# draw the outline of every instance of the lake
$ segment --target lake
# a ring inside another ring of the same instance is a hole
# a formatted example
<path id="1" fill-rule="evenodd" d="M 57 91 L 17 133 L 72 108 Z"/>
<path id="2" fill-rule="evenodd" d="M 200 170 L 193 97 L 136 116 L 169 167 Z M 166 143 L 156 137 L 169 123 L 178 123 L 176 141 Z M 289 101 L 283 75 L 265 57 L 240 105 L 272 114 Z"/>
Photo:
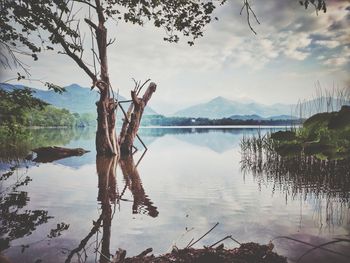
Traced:
<path id="1" fill-rule="evenodd" d="M 340 172 L 335 179 L 314 178 L 300 178 L 287 172 L 278 172 L 274 177 L 264 170 L 259 173 L 243 166 L 240 145 L 242 137 L 258 133 L 258 127 L 198 128 L 179 128 L 141 128 L 140 135 L 148 149 L 142 157 L 144 150 L 141 144 L 136 145 L 139 150 L 129 159 L 122 162 L 114 173 L 115 161 L 110 159 L 96 159 L 93 129 L 73 130 L 33 130 L 31 140 L 36 146 L 50 144 L 68 147 L 80 147 L 92 151 L 80 157 L 72 157 L 49 163 L 36 163 L 29 161 L 2 161 L 0 168 L 2 176 L 0 181 L 1 201 L 1 214 L 0 243 L 4 255 L 14 262 L 108 262 L 106 254 L 114 254 L 120 248 L 126 249 L 129 256 L 136 255 L 151 246 L 156 254 L 169 253 L 174 245 L 182 249 L 193 239 L 198 239 L 218 222 L 218 226 L 197 243 L 194 247 L 210 246 L 229 234 L 240 242 L 257 242 L 266 244 L 272 239 L 277 253 L 288 257 L 289 262 L 295 262 L 302 256 L 299 262 L 349 262 L 350 252 L 350 243 L 340 239 L 349 239 L 350 231 L 350 177 L 348 172 Z M 338 241 L 311 251 L 312 245 L 317 246 L 338 239 Z M 237 243 L 225 239 L 225 247 L 237 247 Z M 265 133 L 279 128 L 264 128 L 259 131 Z"/>

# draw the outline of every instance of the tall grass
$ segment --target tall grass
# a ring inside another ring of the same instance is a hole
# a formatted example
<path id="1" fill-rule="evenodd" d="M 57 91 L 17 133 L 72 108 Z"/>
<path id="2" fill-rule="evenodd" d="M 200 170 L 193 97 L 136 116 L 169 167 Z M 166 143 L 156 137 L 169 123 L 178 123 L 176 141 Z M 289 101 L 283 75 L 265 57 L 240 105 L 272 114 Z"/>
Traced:
<path id="1" fill-rule="evenodd" d="M 323 197 L 332 198 L 336 198 L 344 202 L 350 201 L 350 163 L 346 160 L 322 160 L 318 159 L 314 156 L 307 155 L 302 152 L 287 156 L 281 156 L 275 149 L 279 147 L 279 143 L 271 138 L 271 133 L 262 134 L 259 132 L 255 135 L 247 136 L 243 136 L 240 143 L 241 151 L 241 169 L 244 174 L 251 173 L 255 178 L 259 178 L 259 181 L 273 182 L 277 185 L 282 186 L 289 191 L 292 195 L 301 194 L 307 195 L 309 192 Z"/>
<path id="2" fill-rule="evenodd" d="M 318 113 L 327 112 L 339 111 L 343 105 L 350 105 L 350 87 L 341 88 L 334 85 L 331 89 L 327 89 L 322 87 L 319 81 L 315 85 L 315 92 L 311 100 L 299 100 L 298 102 L 292 111 L 294 116 L 298 116 L 299 119 L 302 120 L 311 116 Z"/>

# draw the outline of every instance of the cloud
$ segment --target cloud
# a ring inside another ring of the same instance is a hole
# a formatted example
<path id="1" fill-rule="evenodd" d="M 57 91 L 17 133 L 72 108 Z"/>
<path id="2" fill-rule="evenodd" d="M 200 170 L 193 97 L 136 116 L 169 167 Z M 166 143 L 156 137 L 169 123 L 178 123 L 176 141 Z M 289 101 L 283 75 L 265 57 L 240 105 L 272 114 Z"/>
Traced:
<path id="1" fill-rule="evenodd" d="M 346 1 L 330 1 L 328 4 L 328 11 L 326 14 L 320 13 L 318 16 L 312 8 L 305 10 L 299 5 L 298 1 L 271 1 L 268 5 L 262 1 L 252 1 L 254 10 L 262 24 L 258 25 L 252 21 L 253 28 L 258 32 L 258 36 L 254 36 L 250 30 L 246 22 L 246 17 L 238 15 L 241 5 L 241 1 L 231 1 L 228 6 L 221 10 L 217 14 L 221 19 L 219 23 L 215 23 L 209 26 L 208 34 L 210 34 L 221 41 L 223 48 L 226 52 L 219 54 L 225 56 L 221 60 L 225 62 L 225 65 L 230 62 L 232 67 L 248 66 L 254 69 L 262 69 L 269 63 L 283 57 L 296 61 L 302 61 L 314 56 L 319 57 L 321 52 L 326 59 L 332 58 L 335 52 L 339 52 L 339 50 L 331 50 L 340 46 L 350 44 L 350 38 L 348 32 L 349 18 L 349 3 Z M 231 35 L 236 36 L 235 44 L 231 44 L 227 37 Z M 338 66 L 346 65 L 337 62 Z M 343 54 L 336 54 L 341 57 Z"/>
<path id="2" fill-rule="evenodd" d="M 307 58 L 310 54 L 306 49 L 310 44 L 311 43 L 311 39 L 309 35 L 309 34 L 303 32 L 301 33 L 294 33 L 293 31 L 289 31 L 285 33 L 283 32 L 278 35 L 282 36 L 280 41 L 276 41 L 276 44 L 281 51 L 283 51 L 286 56 L 291 59 L 299 60 L 303 60 Z"/>
<path id="3" fill-rule="evenodd" d="M 348 46 L 344 46 L 341 50 L 332 56 L 330 57 L 326 57 L 324 56 L 320 59 L 323 60 L 324 65 L 338 68 L 346 65 L 350 62 L 350 47 Z"/>
<path id="4" fill-rule="evenodd" d="M 332 49 L 337 47 L 341 44 L 337 41 L 331 40 L 316 40 L 315 43 L 317 45 L 325 46 L 327 48 Z"/>
<path id="5" fill-rule="evenodd" d="M 335 66 L 341 66 L 347 64 L 349 62 L 347 58 L 341 57 L 334 57 L 336 58 L 331 58 L 327 59 L 324 61 L 324 65 Z"/>
<path id="6" fill-rule="evenodd" d="M 151 78 L 159 84 L 156 95 L 152 99 L 152 105 L 161 112 L 174 111 L 180 107 L 205 99 L 209 99 L 221 94 L 233 97 L 244 92 L 248 96 L 257 96 L 260 101 L 266 103 L 289 100 L 312 93 L 307 88 L 313 89 L 313 83 L 319 78 L 330 83 L 344 80 L 349 68 L 350 39 L 349 28 L 350 1 L 328 1 L 328 10 L 326 14 L 320 13 L 318 16 L 312 8 L 306 10 L 300 6 L 297 0 L 279 0 L 269 1 L 251 0 L 253 9 L 262 24 L 251 21 L 257 35 L 250 31 L 244 14 L 238 15 L 242 4 L 242 0 L 232 0 L 215 11 L 215 15 L 219 17 L 219 21 L 214 21 L 205 28 L 204 37 L 197 40 L 193 47 L 188 46 L 185 38 L 176 44 L 170 44 L 163 41 L 164 31 L 153 26 L 149 23 L 142 27 L 120 22 L 117 26 L 112 23 L 108 25 L 109 34 L 117 39 L 115 45 L 109 47 L 108 55 L 110 78 L 115 89 L 120 88 L 121 94 L 127 94 L 133 85 L 132 77 L 141 80 Z M 89 86 L 91 81 L 69 58 L 49 53 L 39 57 L 39 62 L 25 61 L 32 66 L 32 76 L 64 85 L 74 82 Z M 293 76 L 283 76 L 289 72 L 293 72 Z M 91 57 L 86 57 L 86 61 L 91 63 Z M 321 73 L 332 71 L 328 75 Z"/>
<path id="7" fill-rule="evenodd" d="M 328 6 L 328 10 L 326 14 L 321 13 L 317 16 L 313 9 L 305 10 L 296 3 L 298 1 L 281 1 L 269 2 L 269 6 L 262 1 L 255 1 L 255 11 L 259 15 L 262 22 L 262 28 L 258 27 L 256 29 L 258 33 L 263 35 L 273 43 L 274 48 L 278 53 L 286 55 L 289 59 L 303 60 L 313 55 L 314 50 L 311 44 L 319 45 L 326 48 L 331 49 L 344 45 L 350 45 L 350 39 L 349 29 L 350 19 L 350 5 L 349 1 L 329 1 Z M 336 50 L 323 50 L 325 56 L 332 56 Z"/>

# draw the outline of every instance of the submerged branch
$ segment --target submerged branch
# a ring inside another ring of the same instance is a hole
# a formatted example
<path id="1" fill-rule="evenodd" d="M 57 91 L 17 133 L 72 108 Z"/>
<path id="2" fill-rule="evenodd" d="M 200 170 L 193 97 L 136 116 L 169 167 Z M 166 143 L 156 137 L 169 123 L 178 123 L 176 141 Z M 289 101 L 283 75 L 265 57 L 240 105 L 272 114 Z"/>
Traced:
<path id="1" fill-rule="evenodd" d="M 53 146 L 49 147 L 41 147 L 31 150 L 37 154 L 36 158 L 32 161 L 44 163 L 51 162 L 65 158 L 73 156 L 81 156 L 90 151 L 88 151 L 81 148 L 68 148 Z"/>

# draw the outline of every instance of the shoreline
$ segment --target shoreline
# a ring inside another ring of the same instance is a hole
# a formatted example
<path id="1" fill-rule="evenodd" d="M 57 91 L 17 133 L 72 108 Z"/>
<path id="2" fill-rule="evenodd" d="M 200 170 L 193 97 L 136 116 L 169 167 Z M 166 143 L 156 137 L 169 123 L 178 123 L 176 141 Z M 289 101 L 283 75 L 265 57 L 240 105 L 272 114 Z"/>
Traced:
<path id="1" fill-rule="evenodd" d="M 202 129 L 208 128 L 225 129 L 232 129 L 247 128 L 251 129 L 258 128 L 264 128 L 262 129 L 269 128 L 298 128 L 302 126 L 303 125 L 186 125 L 182 126 L 176 125 L 172 126 L 166 125 L 168 126 L 141 126 L 138 128 L 143 129 L 159 129 L 163 128 L 167 129 L 176 128 L 182 128 L 187 129 L 191 128 Z M 96 126 L 75 127 L 67 126 L 23 126 L 22 128 L 35 130 L 36 129 L 85 129 L 96 128 Z M 0 126 L 1 129 L 3 127 L 1 126 Z"/>

